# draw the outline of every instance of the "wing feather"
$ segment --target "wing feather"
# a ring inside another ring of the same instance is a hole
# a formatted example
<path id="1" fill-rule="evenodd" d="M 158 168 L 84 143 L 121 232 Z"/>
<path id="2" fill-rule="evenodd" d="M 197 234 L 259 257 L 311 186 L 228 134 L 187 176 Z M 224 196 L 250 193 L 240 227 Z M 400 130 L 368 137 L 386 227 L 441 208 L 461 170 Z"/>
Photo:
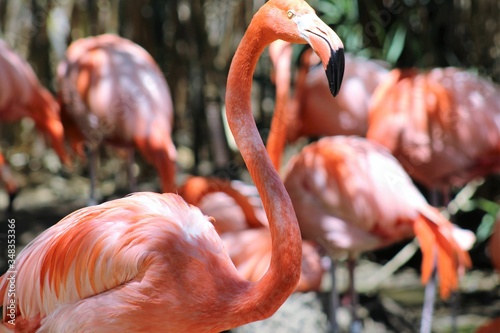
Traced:
<path id="1" fill-rule="evenodd" d="M 181 239 L 194 242 L 201 237 L 211 238 L 209 242 L 197 242 L 197 246 L 207 243 L 205 251 L 220 251 L 223 246 L 212 225 L 202 213 L 188 204 L 175 194 L 138 193 L 128 197 L 112 201 L 96 206 L 81 209 L 69 215 L 52 227 L 48 229 L 27 246 L 18 256 L 17 271 L 16 296 L 17 312 L 24 318 L 43 318 L 62 304 L 73 303 L 79 300 L 110 290 L 131 280 L 148 264 L 150 255 L 165 247 L 164 243 Z M 6 292 L 8 281 L 6 273 L 0 280 L 0 294 L 3 298 L 3 304 L 9 303 L 9 296 Z M 6 317 L 6 309 L 4 305 L 2 317 Z M 32 277 L 40 277 L 35 282 Z"/>

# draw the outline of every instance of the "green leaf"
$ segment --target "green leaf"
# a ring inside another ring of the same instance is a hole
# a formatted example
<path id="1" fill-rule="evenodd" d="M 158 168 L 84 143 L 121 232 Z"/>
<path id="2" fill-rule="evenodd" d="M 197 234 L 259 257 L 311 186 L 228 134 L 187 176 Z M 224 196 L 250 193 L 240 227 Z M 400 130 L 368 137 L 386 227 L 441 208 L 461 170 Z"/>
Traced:
<path id="1" fill-rule="evenodd" d="M 483 242 L 491 235 L 495 221 L 495 217 L 493 215 L 487 214 L 485 215 L 484 215 L 481 222 L 476 231 L 476 244 L 482 243 Z"/>
<path id="2" fill-rule="evenodd" d="M 386 60 L 390 63 L 395 64 L 401 55 L 405 45 L 406 35 L 406 28 L 404 25 L 398 24 L 394 33 L 393 37 L 386 54 Z"/>

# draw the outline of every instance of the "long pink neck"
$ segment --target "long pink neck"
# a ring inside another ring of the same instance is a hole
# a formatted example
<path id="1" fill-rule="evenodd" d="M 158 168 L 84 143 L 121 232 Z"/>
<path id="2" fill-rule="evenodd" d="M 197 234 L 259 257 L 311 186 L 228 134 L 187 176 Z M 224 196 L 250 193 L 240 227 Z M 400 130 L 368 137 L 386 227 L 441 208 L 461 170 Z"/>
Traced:
<path id="1" fill-rule="evenodd" d="M 292 203 L 277 172 L 274 168 L 270 160 L 255 124 L 251 110 L 251 89 L 253 73 L 258 59 L 263 50 L 272 40 L 258 29 L 259 24 L 255 23 L 250 25 L 238 48 L 232 62 L 228 77 L 226 97 L 227 117 L 229 125 L 249 171 L 262 199 L 268 220 L 272 239 L 272 257 L 269 269 L 260 281 L 250 286 L 247 291 L 241 293 L 239 297 L 245 306 L 239 311 L 248 321 L 261 319 L 274 313 L 293 291 L 299 280 L 301 263 L 301 237 Z"/>

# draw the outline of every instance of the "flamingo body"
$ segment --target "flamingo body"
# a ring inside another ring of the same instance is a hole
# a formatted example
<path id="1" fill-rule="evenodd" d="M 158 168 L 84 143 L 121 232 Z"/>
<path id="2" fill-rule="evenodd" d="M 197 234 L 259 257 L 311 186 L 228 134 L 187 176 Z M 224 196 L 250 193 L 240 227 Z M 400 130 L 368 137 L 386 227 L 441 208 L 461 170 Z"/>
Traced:
<path id="1" fill-rule="evenodd" d="M 287 96 L 290 92 L 292 52 L 292 44 L 279 40 L 270 44 L 269 53 L 274 69 L 274 80 L 276 84 L 277 104 L 282 102 L 286 104 L 287 113 L 283 115 L 286 119 L 286 135 L 290 143 L 303 136 L 308 137 L 339 135 L 352 135 L 365 136 L 368 128 L 368 119 L 369 101 L 378 84 L 383 81 L 389 72 L 387 64 L 382 62 L 359 57 L 349 53 L 345 53 L 345 69 L 342 84 L 342 88 L 334 98 L 330 93 L 328 84 L 324 80 L 317 55 L 307 46 L 300 56 L 295 81 L 295 87 L 293 96 Z M 276 109 L 280 109 L 281 105 L 276 105 Z"/>
<path id="2" fill-rule="evenodd" d="M 18 304 L 16 326 L 16 331 L 65 332 L 91 331 L 96 332 L 123 331 L 140 332 L 163 331 L 181 331 L 204 332 L 214 331 L 221 325 L 215 317 L 198 309 L 209 309 L 220 314 L 231 310 L 231 294 L 243 282 L 223 248 L 222 243 L 211 223 L 196 207 L 190 206 L 177 195 L 171 194 L 138 193 L 123 199 L 116 200 L 74 212 L 36 238 L 17 258 L 16 265 L 17 273 L 16 296 Z M 8 283 L 8 273 L 2 279 L 2 290 L 4 304 L 9 300 L 6 290 Z M 191 325 L 186 326 L 186 313 L 196 318 L 190 318 Z M 225 296 L 218 292 L 220 288 L 228 291 Z M 4 318 L 8 319 L 4 306 Z M 214 304 L 219 304 L 220 308 L 214 308 Z"/>
<path id="3" fill-rule="evenodd" d="M 500 88 L 492 83 L 473 74 L 456 68 L 439 68 L 426 72 L 419 72 L 413 69 L 394 69 L 377 89 L 370 106 L 369 127 L 367 137 L 386 146 L 398 159 L 410 175 L 430 188 L 454 185 L 460 186 L 475 177 L 500 171 Z"/>
<path id="4" fill-rule="evenodd" d="M 362 138 L 337 136 L 324 138 L 306 147 L 291 160 L 284 178 L 284 183 L 295 207 L 303 238 L 318 240 L 335 255 L 347 254 L 354 259 L 359 253 L 380 248 L 415 235 L 419 238 L 424 256 L 422 267 L 422 282 L 426 282 L 432 270 L 433 254 L 433 246 L 438 247 L 438 266 L 441 277 L 441 296 L 447 297 L 450 291 L 456 289 L 458 268 L 469 265 L 469 257 L 457 244 L 452 235 L 452 225 L 427 203 L 395 158 L 383 147 Z"/>
<path id="5" fill-rule="evenodd" d="M 317 66 L 312 66 L 311 62 L 316 63 L 317 56 L 309 49 L 303 56 L 305 63 L 299 67 L 296 83 L 294 100 L 296 100 L 297 114 L 289 124 L 288 137 L 291 142 L 302 136 L 309 137 L 339 135 L 352 135 L 365 136 L 368 128 L 368 109 L 370 99 L 378 84 L 383 81 L 388 72 L 387 66 L 381 63 L 352 55 L 347 53 L 345 57 L 346 62 L 342 88 L 336 98 L 329 94 L 328 87 L 321 78 L 321 72 Z"/>
<path id="6" fill-rule="evenodd" d="M 69 46 L 65 58 L 59 65 L 57 71 L 60 90 L 60 96 L 72 146 L 77 152 L 82 153 L 83 144 L 94 150 L 104 142 L 123 147 L 135 147 L 141 152 L 145 159 L 155 166 L 160 177 L 163 192 L 173 191 L 174 185 L 176 150 L 170 137 L 173 120 L 173 105 L 167 82 L 155 61 L 144 49 L 130 41 L 115 35 L 107 34 L 77 40 Z"/>

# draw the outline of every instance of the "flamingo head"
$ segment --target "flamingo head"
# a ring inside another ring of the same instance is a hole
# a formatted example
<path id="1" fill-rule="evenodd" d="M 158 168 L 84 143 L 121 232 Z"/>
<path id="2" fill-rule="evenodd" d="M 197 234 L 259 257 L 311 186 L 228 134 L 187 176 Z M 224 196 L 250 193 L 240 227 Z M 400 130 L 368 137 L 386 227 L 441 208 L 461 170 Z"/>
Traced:
<path id="1" fill-rule="evenodd" d="M 314 10 L 306 1 L 300 0 L 270 0 L 259 10 L 263 13 L 258 14 L 269 24 L 272 25 L 271 30 L 277 35 L 271 36 L 275 39 L 278 38 L 292 43 L 305 44 L 309 44 L 320 58 L 328 79 L 330 90 L 333 96 L 337 95 L 340 89 L 344 72 L 344 56 L 343 43 L 334 31 L 317 16 Z"/>

